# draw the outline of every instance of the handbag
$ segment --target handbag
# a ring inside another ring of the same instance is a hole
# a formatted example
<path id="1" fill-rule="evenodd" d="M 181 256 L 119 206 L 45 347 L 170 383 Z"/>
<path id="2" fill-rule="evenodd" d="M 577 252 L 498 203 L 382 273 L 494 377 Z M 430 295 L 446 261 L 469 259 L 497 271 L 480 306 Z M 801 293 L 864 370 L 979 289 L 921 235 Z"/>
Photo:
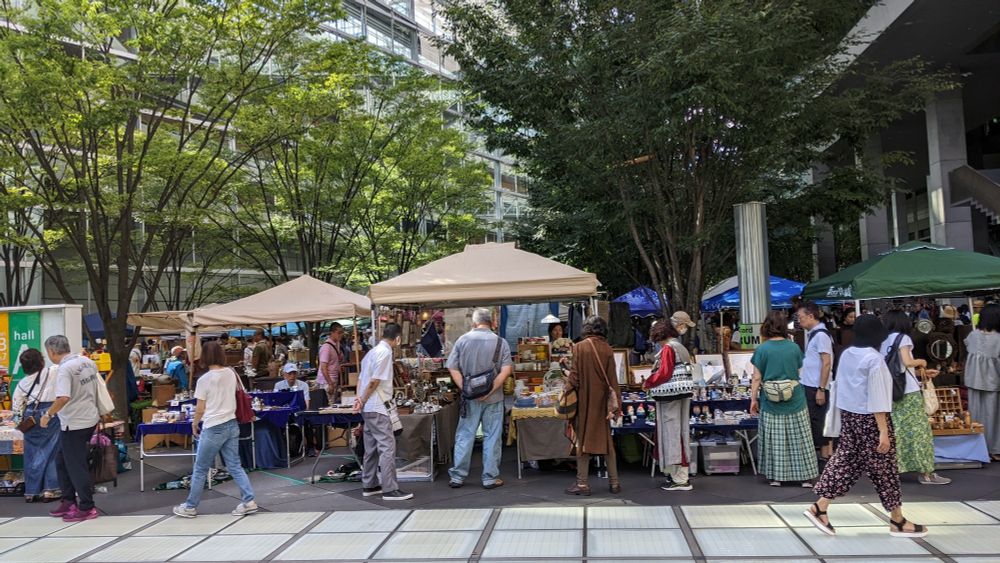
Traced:
<path id="1" fill-rule="evenodd" d="M 767 381 L 763 382 L 763 390 L 768 401 L 775 403 L 786 402 L 792 399 L 795 389 L 800 383 L 796 380 L 776 380 L 774 381 Z"/>
<path id="2" fill-rule="evenodd" d="M 230 369 L 237 381 L 237 387 L 235 393 L 236 405 L 236 409 L 235 413 L 236 419 L 239 424 L 246 424 L 252 422 L 256 416 L 254 412 L 251 397 L 246 391 L 236 371 L 231 368 Z"/>
<path id="3" fill-rule="evenodd" d="M 647 390 L 647 395 L 653 397 L 659 398 L 666 397 L 674 397 L 692 394 L 694 390 L 693 371 L 691 364 L 687 363 L 677 364 L 676 363 L 671 377 L 667 382 Z M 654 373 L 658 367 L 654 367 Z"/>
<path id="4" fill-rule="evenodd" d="M 827 404 L 828 406 L 824 421 L 823 436 L 829 438 L 839 438 L 841 430 L 842 419 L 840 410 L 836 405 L 836 380 L 830 382 L 827 394 L 828 398 Z"/>
<path id="5" fill-rule="evenodd" d="M 119 449 L 106 435 L 99 432 L 95 428 L 95 432 L 89 441 L 88 462 L 88 468 L 94 484 L 102 483 L 117 480 Z"/>
<path id="6" fill-rule="evenodd" d="M 502 344 L 502 340 L 498 335 L 492 363 L 489 369 L 464 379 L 462 387 L 462 394 L 464 398 L 468 400 L 477 399 L 487 395 L 492 392 L 495 379 L 497 375 L 496 365 L 499 360 Z"/>
<path id="7" fill-rule="evenodd" d="M 31 398 L 35 388 L 38 384 L 38 382 L 41 372 L 35 376 L 36 378 L 26 395 L 26 402 L 21 414 L 22 419 L 15 428 L 22 433 L 25 433 L 35 426 L 37 421 L 35 419 L 33 415 L 23 416 L 30 408 L 27 403 L 27 399 Z M 36 409 L 39 402 L 37 398 L 34 404 Z M 39 393 L 44 389 L 44 383 Z"/>
<path id="8" fill-rule="evenodd" d="M 108 415 L 114 412 L 115 408 L 113 400 L 107 388 L 106 381 L 97 374 L 97 403 L 99 414 L 102 416 Z"/>
<path id="9" fill-rule="evenodd" d="M 923 385 L 922 393 L 923 397 L 925 414 L 929 416 L 933 415 L 939 410 L 940 406 L 936 391 L 932 378 L 924 376 L 924 370 L 920 368 L 919 372 Z"/>

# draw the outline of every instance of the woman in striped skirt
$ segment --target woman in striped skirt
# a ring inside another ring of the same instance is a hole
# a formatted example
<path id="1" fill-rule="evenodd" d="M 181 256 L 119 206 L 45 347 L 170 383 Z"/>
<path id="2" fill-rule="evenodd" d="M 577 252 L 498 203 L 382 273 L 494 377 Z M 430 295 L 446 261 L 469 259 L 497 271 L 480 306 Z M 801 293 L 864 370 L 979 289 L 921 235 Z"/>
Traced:
<path id="1" fill-rule="evenodd" d="M 755 368 L 751 392 L 751 414 L 760 413 L 758 437 L 760 471 L 770 482 L 771 486 L 780 486 L 784 482 L 798 482 L 804 487 L 812 487 L 811 481 L 819 475 L 816 457 L 814 453 L 810 422 L 804 390 L 799 384 L 799 371 L 802 365 L 803 355 L 797 344 L 788 339 L 787 320 L 783 313 L 772 311 L 761 328 L 761 336 L 766 340 L 755 352 L 750 361 Z M 769 397 L 768 389 L 791 389 L 786 395 L 779 398 Z"/>

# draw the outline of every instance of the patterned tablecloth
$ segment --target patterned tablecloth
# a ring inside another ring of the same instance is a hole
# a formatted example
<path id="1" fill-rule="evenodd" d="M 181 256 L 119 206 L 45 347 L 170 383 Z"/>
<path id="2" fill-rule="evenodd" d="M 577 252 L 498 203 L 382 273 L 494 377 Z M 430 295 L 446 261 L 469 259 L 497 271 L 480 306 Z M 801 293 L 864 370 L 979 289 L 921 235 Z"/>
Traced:
<path id="1" fill-rule="evenodd" d="M 539 408 L 519 408 L 515 407 L 511 409 L 510 420 L 508 430 L 508 435 L 507 446 L 512 445 L 517 438 L 516 421 L 526 419 L 549 419 L 562 420 L 559 416 L 555 407 Z"/>

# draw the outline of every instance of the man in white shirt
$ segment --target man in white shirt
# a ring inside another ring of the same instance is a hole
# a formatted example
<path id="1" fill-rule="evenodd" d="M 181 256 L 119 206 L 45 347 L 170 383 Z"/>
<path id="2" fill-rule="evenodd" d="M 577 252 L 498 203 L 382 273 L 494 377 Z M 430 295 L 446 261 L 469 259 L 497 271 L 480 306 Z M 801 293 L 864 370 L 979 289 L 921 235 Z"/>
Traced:
<path id="1" fill-rule="evenodd" d="M 302 393 L 304 397 L 306 409 L 309 409 L 310 396 L 308 383 L 297 379 L 298 375 L 298 368 L 296 364 L 292 363 L 288 363 L 283 366 L 283 380 L 276 383 L 273 389 L 275 391 L 298 391 Z"/>
<path id="2" fill-rule="evenodd" d="M 402 501 L 411 499 L 414 495 L 399 490 L 395 464 L 395 437 L 388 407 L 393 397 L 393 347 L 399 344 L 402 331 L 397 323 L 387 323 L 382 330 L 382 340 L 362 359 L 358 384 L 358 393 L 354 405 L 354 413 L 362 413 L 364 422 L 363 435 L 365 452 L 362 467 L 363 497 L 380 495 L 384 501 Z"/>
<path id="3" fill-rule="evenodd" d="M 815 448 L 821 451 L 822 457 L 828 457 L 825 451 L 830 441 L 824 437 L 824 424 L 826 416 L 829 384 L 833 363 L 833 343 L 829 332 L 820 320 L 820 310 L 814 302 L 806 302 L 796 311 L 798 322 L 807 332 L 807 343 L 800 376 L 800 383 L 804 388 L 809 414 L 811 430 Z"/>

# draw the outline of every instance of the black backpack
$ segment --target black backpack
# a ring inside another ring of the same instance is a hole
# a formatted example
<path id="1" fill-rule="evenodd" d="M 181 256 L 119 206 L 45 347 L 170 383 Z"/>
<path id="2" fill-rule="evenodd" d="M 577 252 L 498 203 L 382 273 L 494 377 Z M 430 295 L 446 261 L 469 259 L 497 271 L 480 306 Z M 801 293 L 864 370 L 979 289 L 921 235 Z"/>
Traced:
<path id="1" fill-rule="evenodd" d="M 825 327 L 814 332 L 817 334 L 821 333 L 826 335 L 830 338 L 833 354 L 830 381 L 835 380 L 840 358 L 844 349 L 844 347 L 837 343 L 830 333 Z"/>
<path id="2" fill-rule="evenodd" d="M 907 368 L 903 364 L 899 350 L 899 346 L 904 334 L 898 333 L 892 345 L 889 349 L 885 357 L 885 361 L 892 376 L 893 383 L 892 398 L 894 402 L 900 401 L 905 395 L 906 382 L 908 374 Z"/>

